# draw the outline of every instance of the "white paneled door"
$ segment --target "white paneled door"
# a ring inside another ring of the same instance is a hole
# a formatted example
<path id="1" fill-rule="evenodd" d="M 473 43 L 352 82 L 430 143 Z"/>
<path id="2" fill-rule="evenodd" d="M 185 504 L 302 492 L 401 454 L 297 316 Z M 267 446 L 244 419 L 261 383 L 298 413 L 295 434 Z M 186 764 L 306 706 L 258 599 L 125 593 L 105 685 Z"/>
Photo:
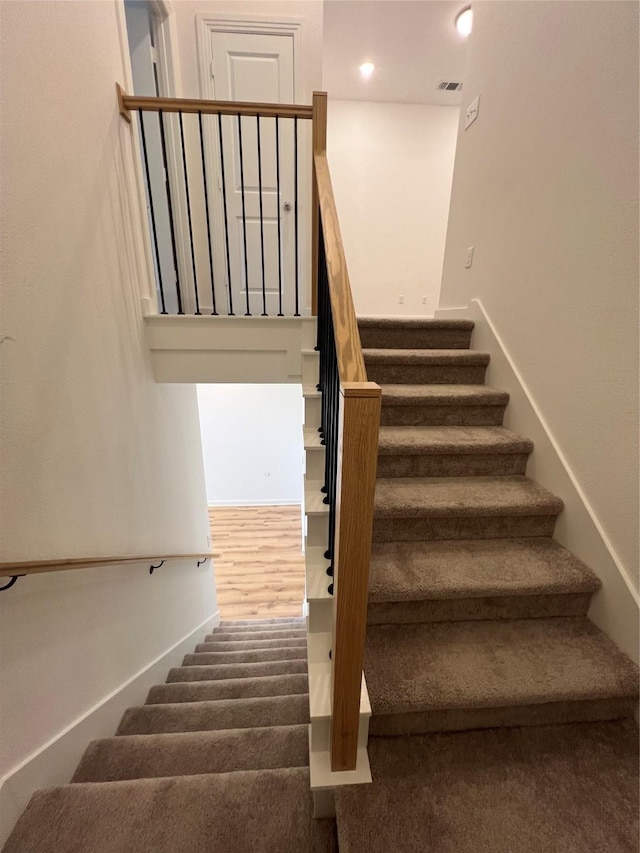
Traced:
<path id="1" fill-rule="evenodd" d="M 309 128 L 304 120 L 266 118 L 225 116 L 221 120 L 223 147 L 220 153 L 218 133 L 211 133 L 218 202 L 212 222 L 216 262 L 216 294 L 220 305 L 227 304 L 234 314 L 270 315 L 302 313 L 303 302 L 301 277 L 303 242 L 301 233 L 306 224 L 299 218 L 300 199 L 304 197 L 303 183 L 307 181 Z M 294 40 L 292 34 L 218 31 L 209 26 L 200 33 L 206 47 L 201 56 L 204 96 L 224 100 L 267 103 L 295 103 Z M 299 157 L 296 177 L 296 136 Z M 296 240 L 296 221 L 300 229 Z"/>

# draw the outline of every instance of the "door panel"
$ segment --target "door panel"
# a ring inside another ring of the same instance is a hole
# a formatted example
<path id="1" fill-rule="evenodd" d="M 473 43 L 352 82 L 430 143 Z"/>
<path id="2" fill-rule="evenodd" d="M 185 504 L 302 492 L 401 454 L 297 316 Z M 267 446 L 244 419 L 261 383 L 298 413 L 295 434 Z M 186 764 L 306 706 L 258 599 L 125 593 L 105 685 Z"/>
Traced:
<path id="1" fill-rule="evenodd" d="M 236 314 L 262 314 L 266 303 L 266 314 L 293 314 L 295 310 L 295 227 L 294 122 L 289 119 L 278 119 L 276 139 L 276 119 L 247 117 L 223 117 L 224 161 L 233 309 Z M 294 52 L 292 35 L 259 35 L 247 33 L 210 32 L 215 95 L 216 99 L 269 103 L 294 103 Z M 278 220 L 279 215 L 282 277 L 282 300 L 279 295 Z M 222 247 L 224 222 L 221 214 L 217 235 L 218 256 L 223 257 Z M 264 302 L 263 297 L 263 280 L 262 243 L 264 243 Z M 218 281 L 226 279 L 226 270 L 217 273 Z M 243 201 L 246 220 L 246 240 L 243 224 Z M 219 161 L 217 170 L 219 185 L 222 179 Z M 258 165 L 258 146 L 260 150 L 261 174 Z M 278 164 L 281 190 L 278 194 Z"/>

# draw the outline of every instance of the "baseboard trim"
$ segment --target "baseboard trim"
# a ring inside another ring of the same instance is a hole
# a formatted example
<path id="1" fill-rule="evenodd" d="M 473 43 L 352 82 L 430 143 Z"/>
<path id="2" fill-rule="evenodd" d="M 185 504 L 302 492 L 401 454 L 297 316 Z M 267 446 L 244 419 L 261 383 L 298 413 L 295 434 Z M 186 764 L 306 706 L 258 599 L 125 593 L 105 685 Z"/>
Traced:
<path id="1" fill-rule="evenodd" d="M 527 470 L 527 474 L 563 499 L 565 508 L 557 523 L 554 538 L 590 566 L 603 581 L 603 588 L 594 596 L 589 616 L 625 653 L 638 663 L 638 612 L 640 600 L 628 572 L 622 563 L 546 420 L 495 325 L 480 300 L 474 299 L 467 308 L 438 309 L 435 317 L 443 319 L 470 319 L 475 322 L 472 347 L 490 352 L 491 360 L 487 373 L 487 383 L 510 392 L 511 402 L 506 411 L 505 425 L 533 439 L 534 447 Z"/>
<path id="2" fill-rule="evenodd" d="M 210 508 L 223 507 L 276 506 L 302 506 L 302 499 L 284 499 L 274 500 L 270 499 L 268 500 L 250 500 L 240 501 L 236 500 L 224 501 L 210 502 L 206 505 Z"/>
<path id="3" fill-rule="evenodd" d="M 171 666 L 179 665 L 184 655 L 191 652 L 203 633 L 208 633 L 221 622 L 220 612 L 216 611 L 193 630 L 69 725 L 0 779 L 0 846 L 1 848 L 32 795 L 38 788 L 65 784 L 69 782 L 80 759 L 90 741 L 94 739 L 113 735 L 121 716 L 128 707 L 143 703 L 150 687 L 165 680 Z"/>

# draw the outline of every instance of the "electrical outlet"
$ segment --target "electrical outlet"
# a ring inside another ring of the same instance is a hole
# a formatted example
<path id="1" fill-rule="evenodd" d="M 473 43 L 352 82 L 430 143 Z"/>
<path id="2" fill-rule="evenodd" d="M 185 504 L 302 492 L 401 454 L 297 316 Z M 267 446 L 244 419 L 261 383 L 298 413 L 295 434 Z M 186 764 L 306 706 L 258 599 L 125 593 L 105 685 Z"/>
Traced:
<path id="1" fill-rule="evenodd" d="M 466 270 L 467 269 L 471 268 L 473 261 L 474 249 L 473 245 L 467 249 L 465 265 Z"/>
<path id="2" fill-rule="evenodd" d="M 404 295 L 400 294 L 398 298 L 399 305 L 400 304 L 404 304 Z"/>
<path id="3" fill-rule="evenodd" d="M 465 114 L 465 130 L 467 130 L 473 122 L 477 119 L 479 111 L 479 105 L 480 95 L 477 95 L 473 102 L 467 107 Z"/>

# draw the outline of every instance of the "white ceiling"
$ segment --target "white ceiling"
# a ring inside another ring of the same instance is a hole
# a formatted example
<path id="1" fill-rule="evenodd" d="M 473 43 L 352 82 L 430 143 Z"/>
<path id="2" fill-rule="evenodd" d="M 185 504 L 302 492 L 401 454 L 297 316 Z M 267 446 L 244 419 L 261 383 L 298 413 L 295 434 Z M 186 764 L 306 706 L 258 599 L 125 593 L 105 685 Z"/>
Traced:
<path id="1" fill-rule="evenodd" d="M 460 105 L 462 95 L 457 92 L 438 92 L 435 87 L 440 80 L 463 80 L 467 40 L 459 35 L 454 25 L 455 16 L 469 3 L 438 0 L 324 0 L 323 85 L 330 98 L 426 104 Z M 370 80 L 363 80 L 358 66 L 365 61 L 372 61 L 376 67 Z"/>

